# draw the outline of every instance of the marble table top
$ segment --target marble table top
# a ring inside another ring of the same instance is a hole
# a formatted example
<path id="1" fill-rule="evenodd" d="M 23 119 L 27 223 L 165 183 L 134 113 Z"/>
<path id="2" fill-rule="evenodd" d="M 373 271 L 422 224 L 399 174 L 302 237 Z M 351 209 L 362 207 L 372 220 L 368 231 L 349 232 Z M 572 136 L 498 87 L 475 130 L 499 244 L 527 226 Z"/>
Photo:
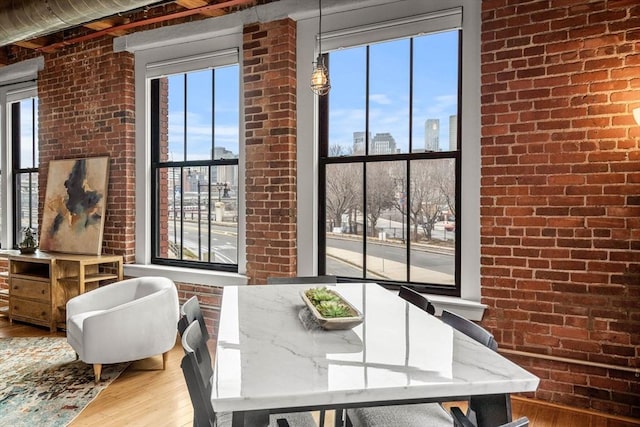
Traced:
<path id="1" fill-rule="evenodd" d="M 533 391 L 537 388 L 539 379 L 515 364 L 398 297 L 396 293 L 370 283 L 329 285 L 364 314 L 364 323 L 350 330 L 328 331 L 313 326 L 304 315 L 305 306 L 299 293 L 315 285 L 228 286 L 224 288 L 213 378 L 212 403 L 216 412 L 311 407 L 421 399 L 426 401 L 477 395 Z"/>

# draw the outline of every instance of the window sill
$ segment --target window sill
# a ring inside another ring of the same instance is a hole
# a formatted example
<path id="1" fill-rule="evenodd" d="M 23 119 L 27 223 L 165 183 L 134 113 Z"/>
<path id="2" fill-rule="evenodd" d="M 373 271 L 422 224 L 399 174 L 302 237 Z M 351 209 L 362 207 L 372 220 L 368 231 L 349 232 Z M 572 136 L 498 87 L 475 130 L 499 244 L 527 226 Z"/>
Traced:
<path id="1" fill-rule="evenodd" d="M 124 275 L 130 277 L 153 276 L 161 276 L 169 278 L 176 282 L 212 286 L 243 285 L 247 284 L 248 278 L 242 274 L 208 270 L 202 270 L 186 268 L 155 265 L 129 264 L 124 264 Z"/>
<path id="2" fill-rule="evenodd" d="M 443 309 L 453 312 L 470 320 L 477 321 L 482 320 L 484 312 L 487 307 L 487 305 L 474 301 L 465 300 L 460 298 L 438 295 L 426 295 L 435 307 L 437 316 L 441 315 Z"/>

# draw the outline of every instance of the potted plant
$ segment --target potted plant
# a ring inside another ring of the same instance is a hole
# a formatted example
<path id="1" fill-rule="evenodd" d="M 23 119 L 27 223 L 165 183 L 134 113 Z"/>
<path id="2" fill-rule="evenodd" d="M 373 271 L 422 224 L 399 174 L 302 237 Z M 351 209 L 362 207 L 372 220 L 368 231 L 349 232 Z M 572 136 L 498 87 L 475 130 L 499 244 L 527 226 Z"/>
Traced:
<path id="1" fill-rule="evenodd" d="M 29 227 L 25 227 L 23 230 L 24 236 L 23 240 L 19 245 L 19 249 L 22 254 L 30 254 L 34 253 L 37 247 L 37 241 L 35 235 L 35 233 L 33 229 Z"/>

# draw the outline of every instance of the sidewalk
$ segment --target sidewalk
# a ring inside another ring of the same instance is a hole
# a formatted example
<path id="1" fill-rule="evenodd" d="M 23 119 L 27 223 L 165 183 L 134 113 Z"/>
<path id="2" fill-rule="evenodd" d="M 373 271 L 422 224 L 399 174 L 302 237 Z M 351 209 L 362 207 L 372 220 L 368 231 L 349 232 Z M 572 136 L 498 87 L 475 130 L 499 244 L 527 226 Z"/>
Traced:
<path id="1" fill-rule="evenodd" d="M 380 257 L 367 256 L 367 275 L 375 275 L 384 279 L 395 280 L 406 280 L 406 264 L 400 262 L 388 260 Z M 439 283 L 454 286 L 454 277 L 450 275 L 421 267 L 411 266 L 411 281 Z M 327 247 L 327 255 L 337 260 L 344 262 L 361 269 L 363 257 L 361 253 L 331 247 Z"/>

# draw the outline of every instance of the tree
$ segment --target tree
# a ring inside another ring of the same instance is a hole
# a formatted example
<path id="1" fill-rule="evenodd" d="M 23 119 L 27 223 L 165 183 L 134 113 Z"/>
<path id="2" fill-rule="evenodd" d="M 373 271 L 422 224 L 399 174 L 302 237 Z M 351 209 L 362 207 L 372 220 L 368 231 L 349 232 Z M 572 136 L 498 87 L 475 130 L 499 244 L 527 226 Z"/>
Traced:
<path id="1" fill-rule="evenodd" d="M 368 223 L 370 227 L 370 235 L 375 237 L 377 223 L 383 212 L 393 207 L 395 199 L 395 183 L 390 171 L 390 164 L 386 162 L 370 163 L 367 166 L 367 187 L 368 191 L 366 196 L 367 216 Z"/>
<path id="2" fill-rule="evenodd" d="M 360 165 L 347 163 L 345 164 L 335 164 L 327 165 L 326 172 L 326 198 L 327 218 L 330 218 L 334 227 L 341 227 L 343 215 L 349 212 L 353 209 L 357 208 L 362 186 L 362 170 Z"/>

